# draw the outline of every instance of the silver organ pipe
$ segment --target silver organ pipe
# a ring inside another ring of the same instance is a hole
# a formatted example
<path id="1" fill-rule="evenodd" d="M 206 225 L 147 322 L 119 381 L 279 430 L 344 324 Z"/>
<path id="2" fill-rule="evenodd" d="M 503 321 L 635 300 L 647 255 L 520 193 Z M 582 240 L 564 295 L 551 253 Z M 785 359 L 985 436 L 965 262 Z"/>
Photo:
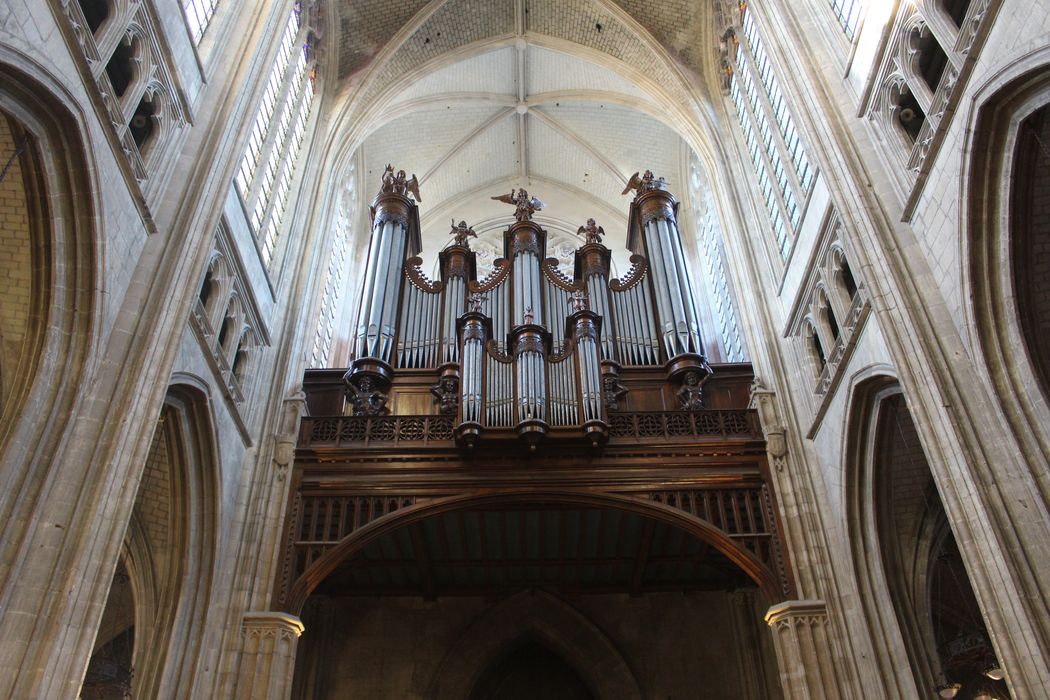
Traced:
<path id="1" fill-rule="evenodd" d="M 375 293 L 374 288 L 377 282 L 376 270 L 379 264 L 380 255 L 378 250 L 381 237 L 376 235 L 374 230 L 370 241 L 364 281 L 361 296 L 362 302 L 357 315 L 357 331 L 353 351 L 354 357 L 368 356 L 368 345 L 367 341 L 369 329 L 370 305 L 364 301 L 372 298 Z"/>
<path id="2" fill-rule="evenodd" d="M 652 310 L 653 306 L 647 281 L 649 272 L 644 259 L 638 258 L 624 280 L 614 280 L 610 285 L 610 295 L 613 301 L 612 328 L 602 333 L 602 343 L 607 336 L 614 336 L 620 363 L 627 365 L 659 365 L 661 361 L 658 337 Z"/>
<path id="3" fill-rule="evenodd" d="M 601 317 L 610 318 L 608 299 L 609 299 L 609 281 L 607 275 L 599 273 L 586 277 L 587 294 L 590 304 L 590 308 Z M 607 333 L 602 335 L 600 342 L 601 357 L 605 359 L 612 359 L 614 355 L 612 334 Z"/>
<path id="4" fill-rule="evenodd" d="M 659 343 L 651 291 L 648 285 L 644 283 L 638 284 L 638 296 L 642 301 L 642 316 L 644 353 L 650 364 L 659 364 L 660 360 Z"/>
<path id="5" fill-rule="evenodd" d="M 533 449 L 552 427 L 563 429 L 577 426 L 597 445 L 608 437 L 603 375 L 617 373 L 620 366 L 666 366 L 667 380 L 682 383 L 711 371 L 704 360 L 698 313 L 675 219 L 675 199 L 650 175 L 631 181 L 638 192 L 632 205 L 631 249 L 646 252 L 631 257 L 632 267 L 622 279 L 610 279 L 611 251 L 600 242 L 604 231 L 588 220 L 585 243 L 577 250 L 572 277 L 560 271 L 556 259 L 545 259 L 546 232 L 530 218 L 539 200 L 526 200 L 521 190 L 514 198 L 517 221 L 504 232 L 504 254 L 486 279 L 477 280 L 475 255 L 467 242 L 474 233 L 464 222 L 453 226 L 454 241 L 440 252 L 440 281 L 429 280 L 420 267 L 418 214 L 407 187 L 388 172 L 373 206 L 373 226 L 356 332 L 356 358 L 346 378 L 360 393 L 390 384 L 394 370 L 438 370 L 438 383 L 431 390 L 442 413 L 458 411 L 460 422 L 454 431 L 460 444 L 473 445 L 485 429 L 513 430 Z M 611 411 L 622 393 L 615 385 Z"/>
<path id="6" fill-rule="evenodd" d="M 641 179 L 632 179 L 632 186 L 638 191 L 632 206 L 632 215 L 640 225 L 649 267 L 650 282 L 656 297 L 661 341 L 668 361 L 683 355 L 693 355 L 695 370 L 706 373 L 698 316 L 679 235 L 676 218 L 677 201 L 665 188 L 663 182 L 648 172 Z"/>
<path id="7" fill-rule="evenodd" d="M 649 277 L 657 299 L 657 309 L 659 316 L 659 332 L 667 358 L 677 355 L 675 310 L 672 304 L 672 292 L 661 239 L 656 221 L 649 221 L 645 227 L 646 234 L 645 241 L 650 273 Z"/>
<path id="8" fill-rule="evenodd" d="M 693 293 L 692 285 L 681 243 L 681 237 L 675 220 L 670 219 L 665 222 L 667 229 L 669 242 L 674 261 L 674 267 L 677 274 L 678 284 L 683 299 L 689 346 L 688 352 L 703 354 L 703 349 L 700 337 L 699 316 L 696 307 L 696 299 Z"/>
<path id="9" fill-rule="evenodd" d="M 669 357 L 685 352 L 690 352 L 689 319 L 686 312 L 686 304 L 684 296 L 684 291 L 679 284 L 679 277 L 672 248 L 668 226 L 668 219 L 657 219 L 650 222 L 646 227 L 660 240 L 660 259 L 664 273 L 663 277 L 660 281 L 667 289 L 671 305 L 673 333 L 673 352 L 668 352 Z M 654 282 L 659 278 L 654 274 Z"/>
<path id="10" fill-rule="evenodd" d="M 440 314 L 442 299 L 447 298 L 442 284 L 434 283 L 423 274 L 419 266 L 421 261 L 418 257 L 406 261 L 397 340 L 397 368 L 431 368 L 436 366 L 437 320 Z M 456 342 L 455 325 L 452 326 L 451 335 L 445 336 Z"/>
<path id="11" fill-rule="evenodd" d="M 455 341 L 455 327 L 456 319 L 465 311 L 466 287 L 466 280 L 458 276 L 446 278 L 443 299 L 443 308 L 441 314 L 443 321 L 443 329 L 441 341 L 441 363 L 459 362 L 458 345 Z"/>
<path id="12" fill-rule="evenodd" d="M 410 343 L 402 343 L 395 359 L 398 330 L 410 330 L 414 321 L 410 309 L 407 318 L 403 310 L 403 271 L 406 258 L 419 251 L 418 217 L 413 199 L 419 201 L 418 184 L 414 176 L 409 180 L 403 171 L 395 174 L 389 166 L 383 176 L 383 187 L 372 203 L 372 227 L 366 273 L 358 315 L 357 337 L 354 350 L 355 364 L 350 373 L 363 372 L 388 380 L 391 363 L 414 357 L 415 347 Z"/>
<path id="13" fill-rule="evenodd" d="M 598 315 L 592 311 L 583 310 L 573 313 L 575 344 L 575 349 L 578 360 L 583 424 L 595 421 L 601 421 L 603 417 L 602 408 L 600 370 L 598 351 Z"/>
<path id="14" fill-rule="evenodd" d="M 550 371 L 550 393 L 549 404 L 551 424 L 555 426 L 570 426 L 579 424 L 578 393 L 576 384 L 577 368 L 576 356 L 570 353 L 559 360 L 551 360 L 549 367 Z"/>

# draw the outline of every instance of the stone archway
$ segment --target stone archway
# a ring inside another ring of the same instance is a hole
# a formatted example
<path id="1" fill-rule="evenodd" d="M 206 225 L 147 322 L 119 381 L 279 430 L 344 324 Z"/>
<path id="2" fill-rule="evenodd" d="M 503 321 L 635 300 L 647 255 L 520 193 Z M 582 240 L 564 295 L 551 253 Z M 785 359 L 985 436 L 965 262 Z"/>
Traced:
<path id="1" fill-rule="evenodd" d="M 846 483 L 848 524 L 852 558 L 863 612 L 873 633 L 875 660 L 887 681 L 881 692 L 889 696 L 909 697 L 940 692 L 936 689 L 953 682 L 961 683 L 960 699 L 977 698 L 986 690 L 995 698 L 1007 690 L 986 671 L 998 666 L 982 616 L 906 399 L 895 377 L 877 373 L 860 382 L 853 391 L 847 434 L 851 436 L 847 448 L 848 469 Z"/>
<path id="2" fill-rule="evenodd" d="M 553 651 L 577 673 L 597 700 L 641 700 L 642 696 L 636 678 L 619 652 L 608 637 L 576 609 L 549 593 L 523 591 L 494 606 L 467 628 L 449 650 L 431 684 L 427 697 L 437 700 L 468 698 L 485 671 L 506 652 L 524 639 L 532 638 Z"/>

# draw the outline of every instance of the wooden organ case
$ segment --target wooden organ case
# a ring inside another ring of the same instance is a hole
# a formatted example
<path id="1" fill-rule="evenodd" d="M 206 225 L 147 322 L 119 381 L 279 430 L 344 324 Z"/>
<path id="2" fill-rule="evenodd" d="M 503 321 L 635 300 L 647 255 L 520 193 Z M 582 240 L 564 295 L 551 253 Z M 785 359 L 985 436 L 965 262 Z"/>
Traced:
<path id="1" fill-rule="evenodd" d="M 583 535 L 543 532 L 529 534 L 524 513 L 516 536 L 497 524 L 492 531 L 470 534 L 467 524 L 486 522 L 478 513 L 540 511 L 621 513 L 640 522 L 637 551 L 600 558 L 612 573 L 604 587 L 633 593 L 699 585 L 696 575 L 659 575 L 653 535 L 665 526 L 686 532 L 697 543 L 677 565 L 679 573 L 718 560 L 736 573 L 713 575 L 714 586 L 757 585 L 771 603 L 791 597 L 793 588 L 766 459 L 766 448 L 756 412 L 748 409 L 751 365 L 707 363 L 694 293 L 687 272 L 676 217 L 678 201 L 650 172 L 632 179 L 625 194 L 633 190 L 627 241 L 632 267 L 621 279 L 610 278 L 611 253 L 593 219 L 583 226 L 571 278 L 545 255 L 546 233 L 532 218 L 542 204 L 522 190 L 500 198 L 515 206 L 515 222 L 504 231 L 504 255 L 481 280 L 465 222 L 453 227 L 451 242 L 439 253 L 440 280 L 430 280 L 421 269 L 416 181 L 388 168 L 371 209 L 372 229 L 350 369 L 307 369 L 303 382 L 307 414 L 301 419 L 273 607 L 297 613 L 311 593 L 398 592 L 434 597 L 484 580 L 483 593 L 549 586 L 587 589 L 565 573 L 571 537 L 580 537 L 575 557 L 583 557 Z M 520 549 L 522 575 L 486 579 L 485 566 L 508 566 L 506 540 L 513 536 L 538 539 L 541 546 Z M 379 559 L 405 572 L 363 575 Z M 452 523 L 439 536 L 421 526 L 436 517 Z M 617 552 L 623 531 L 607 536 L 606 549 Z M 454 568 L 470 566 L 473 578 Z"/>

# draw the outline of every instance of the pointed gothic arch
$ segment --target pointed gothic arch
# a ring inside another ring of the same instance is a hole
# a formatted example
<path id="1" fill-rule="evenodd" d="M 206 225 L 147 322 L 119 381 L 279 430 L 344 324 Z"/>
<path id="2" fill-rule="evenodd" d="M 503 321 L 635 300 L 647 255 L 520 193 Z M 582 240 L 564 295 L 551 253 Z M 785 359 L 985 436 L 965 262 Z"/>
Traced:
<path id="1" fill-rule="evenodd" d="M 976 686 L 994 684 L 981 672 L 995 660 L 989 636 L 922 445 L 900 384 L 885 368 L 873 367 L 860 374 L 851 391 L 847 427 L 845 495 L 850 551 L 863 614 L 870 629 L 875 656 L 889 696 L 909 697 L 933 694 L 940 683 L 961 681 L 970 698 Z M 995 690 L 1006 692 L 1001 682 Z"/>
<path id="2" fill-rule="evenodd" d="M 426 697 L 436 700 L 468 698 L 487 669 L 518 644 L 533 640 L 552 651 L 577 673 L 597 700 L 641 700 L 642 696 L 637 679 L 612 641 L 590 620 L 575 608 L 550 593 L 524 591 L 508 598 L 487 611 L 464 631 L 448 650 L 433 679 Z"/>
<path id="3" fill-rule="evenodd" d="M 974 301 L 965 307 L 974 331 L 978 361 L 994 389 L 994 396 L 1029 464 L 1042 466 L 1036 475 L 1041 484 L 1044 509 L 1050 500 L 1050 488 L 1044 474 L 1050 461 L 1050 349 L 1045 331 L 1050 314 L 1050 304 L 1039 298 L 1047 284 L 1040 271 L 1048 265 L 1047 257 L 1038 250 L 1047 241 L 1045 227 L 1036 225 L 1038 189 L 1050 187 L 1047 169 L 1045 124 L 1050 113 L 1050 51 L 1044 50 L 1031 54 L 991 80 L 978 95 L 979 105 L 973 112 L 964 186 L 968 208 L 960 243 L 966 296 Z"/>
<path id="4" fill-rule="evenodd" d="M 182 382 L 170 387 L 157 423 L 99 632 L 113 639 L 130 631 L 130 692 L 137 697 L 180 697 L 190 695 L 199 675 L 206 618 L 211 597 L 218 546 L 218 481 L 216 443 L 205 394 L 200 387 Z M 121 583 L 122 575 L 127 577 L 131 592 L 131 614 L 121 610 L 111 611 L 111 606 L 128 604 L 113 593 Z M 93 657 L 84 688 L 93 687 L 92 666 L 106 663 Z M 96 656 L 106 649 L 105 640 L 95 640 Z M 122 630 L 114 621 L 123 620 Z"/>
<path id="5" fill-rule="evenodd" d="M 69 107 L 77 102 L 43 66 L 9 48 L 0 46 L 0 116 L 13 139 L 11 152 L 4 153 L 3 162 L 12 161 L 5 176 L 18 181 L 22 202 L 15 205 L 26 222 L 17 239 L 20 284 L 0 289 L 0 295 L 23 294 L 24 298 L 15 301 L 24 311 L 14 342 L 10 328 L 3 328 L 6 343 L 13 349 L 3 363 L 3 394 L 0 398 L 0 459 L 6 466 L 0 473 L 0 517 L 5 522 L 25 522 L 13 512 L 32 508 L 44 478 L 37 471 L 41 457 L 55 453 L 77 411 L 80 381 L 96 345 L 98 298 L 105 291 L 99 279 L 103 267 L 93 166 L 86 145 L 88 138 L 80 115 Z M 21 529 L 11 526 L 0 539 L 15 541 Z M 9 227 L 5 227 L 5 240 L 13 234 Z"/>

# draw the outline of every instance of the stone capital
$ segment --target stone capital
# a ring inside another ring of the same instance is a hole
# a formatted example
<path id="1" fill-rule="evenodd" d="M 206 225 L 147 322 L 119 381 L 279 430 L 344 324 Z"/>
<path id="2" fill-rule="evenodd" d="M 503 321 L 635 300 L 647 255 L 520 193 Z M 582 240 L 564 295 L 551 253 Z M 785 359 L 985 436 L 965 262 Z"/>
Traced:
<path id="1" fill-rule="evenodd" d="M 301 635 L 305 628 L 299 617 L 290 614 L 278 612 L 253 612 L 245 614 L 241 630 L 246 637 L 290 639 L 297 638 Z"/>

